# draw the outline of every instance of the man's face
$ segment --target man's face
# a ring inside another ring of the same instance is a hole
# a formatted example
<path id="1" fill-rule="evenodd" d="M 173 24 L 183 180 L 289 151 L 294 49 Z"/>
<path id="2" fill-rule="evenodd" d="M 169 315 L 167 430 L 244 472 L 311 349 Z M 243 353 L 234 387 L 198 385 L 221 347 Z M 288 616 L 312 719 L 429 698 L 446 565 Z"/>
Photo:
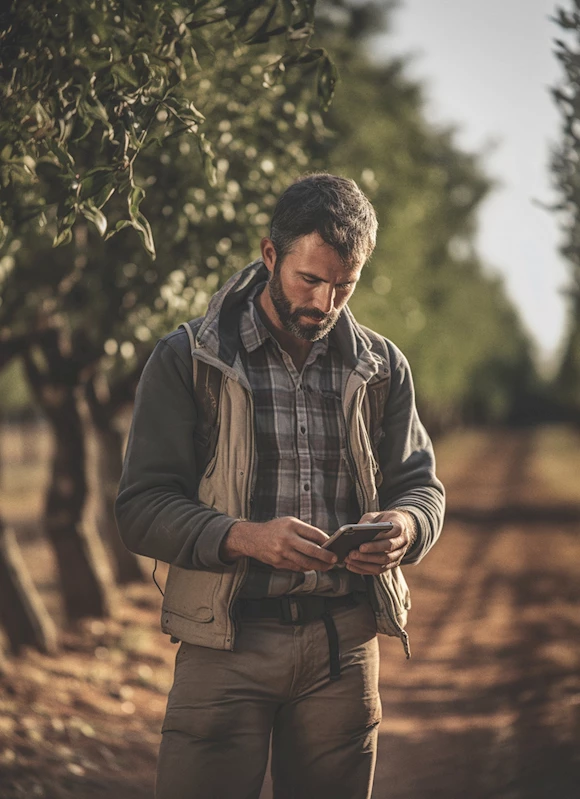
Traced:
<path id="1" fill-rule="evenodd" d="M 341 312 L 354 290 L 362 268 L 362 263 L 355 268 L 345 266 L 336 251 L 322 240 L 316 232 L 299 239 L 280 265 L 274 261 L 271 265 L 264 259 L 271 272 L 271 278 L 268 287 L 274 308 L 284 329 L 298 338 L 309 341 L 316 341 L 326 336 L 335 325 Z"/>

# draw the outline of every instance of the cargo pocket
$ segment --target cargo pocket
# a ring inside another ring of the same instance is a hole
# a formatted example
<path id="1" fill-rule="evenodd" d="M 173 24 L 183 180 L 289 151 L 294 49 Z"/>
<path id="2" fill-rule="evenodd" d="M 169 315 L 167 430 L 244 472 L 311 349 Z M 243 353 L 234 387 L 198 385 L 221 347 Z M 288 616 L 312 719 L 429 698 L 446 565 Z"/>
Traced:
<path id="1" fill-rule="evenodd" d="M 204 623 L 212 622 L 214 615 L 214 598 L 223 575 L 211 571 L 187 570 L 172 566 L 169 570 L 163 606 L 163 610 L 177 615 L 189 620 Z"/>

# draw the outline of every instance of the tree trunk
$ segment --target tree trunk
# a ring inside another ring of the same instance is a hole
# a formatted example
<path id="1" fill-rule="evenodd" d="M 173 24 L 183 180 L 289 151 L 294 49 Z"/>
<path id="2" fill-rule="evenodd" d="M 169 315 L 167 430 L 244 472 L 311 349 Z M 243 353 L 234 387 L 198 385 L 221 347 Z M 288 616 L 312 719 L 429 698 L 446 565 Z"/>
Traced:
<path id="1" fill-rule="evenodd" d="M 558 395 L 563 405 L 565 419 L 571 421 L 580 427 L 580 296 L 575 296 L 573 300 L 572 308 L 569 312 L 567 338 L 559 372 L 556 381 Z"/>
<path id="2" fill-rule="evenodd" d="M 13 653 L 18 655 L 23 646 L 30 645 L 45 653 L 54 654 L 57 649 L 57 634 L 56 629 L 33 582 L 28 573 L 14 534 L 10 528 L 6 528 L 0 518 L 0 621 L 5 631 Z"/>
<path id="3" fill-rule="evenodd" d="M 91 482 L 91 491 L 94 503 L 94 516 L 101 538 L 108 546 L 114 566 L 118 584 L 124 584 L 146 580 L 137 556 L 125 547 L 119 535 L 114 514 L 114 507 L 122 470 L 122 459 L 123 437 L 114 424 L 114 413 L 117 409 L 113 405 L 111 396 L 98 399 L 94 379 L 87 383 L 85 393 L 93 429 L 96 450 L 94 460 L 95 467 Z"/>
<path id="4" fill-rule="evenodd" d="M 67 616 L 71 620 L 92 616 L 102 617 L 111 615 L 113 582 L 106 554 L 95 530 L 82 523 L 82 515 L 87 493 L 85 471 L 85 443 L 82 422 L 77 409 L 73 390 L 62 391 L 60 404 L 51 408 L 50 418 L 55 438 L 55 448 L 52 467 L 52 477 L 47 496 L 46 507 L 46 530 L 55 550 Z"/>
<path id="5" fill-rule="evenodd" d="M 71 621 L 89 616 L 102 617 L 111 615 L 114 602 L 114 584 L 109 562 L 96 530 L 91 524 L 83 524 L 83 511 L 87 495 L 85 453 L 85 433 L 76 400 L 77 371 L 67 358 L 61 355 L 58 346 L 43 351 L 49 368 L 43 373 L 30 356 L 24 357 L 31 385 L 52 428 L 54 439 L 51 479 L 46 498 L 45 515 L 46 532 L 55 552 L 66 614 Z"/>

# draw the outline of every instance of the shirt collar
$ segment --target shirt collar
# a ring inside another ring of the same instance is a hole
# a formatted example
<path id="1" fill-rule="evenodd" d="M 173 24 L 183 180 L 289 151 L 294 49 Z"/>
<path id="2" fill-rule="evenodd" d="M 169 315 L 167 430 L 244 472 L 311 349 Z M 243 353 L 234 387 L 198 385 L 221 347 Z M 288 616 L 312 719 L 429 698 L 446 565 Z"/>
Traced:
<path id="1" fill-rule="evenodd" d="M 241 314 L 240 323 L 240 336 L 244 347 L 249 354 L 263 345 L 270 336 L 269 332 L 261 320 L 255 306 L 254 301 L 266 284 L 261 284 L 249 293 L 246 306 Z"/>
<path id="2" fill-rule="evenodd" d="M 240 335 L 242 343 L 247 352 L 250 353 L 256 350 L 268 340 L 271 340 L 280 350 L 280 345 L 265 326 L 255 305 L 254 301 L 264 288 L 266 284 L 261 284 L 251 291 L 248 295 L 248 301 L 246 307 L 242 313 L 240 321 Z M 311 362 L 317 357 L 326 353 L 329 345 L 329 335 L 322 339 L 314 342 L 312 349 L 309 355 L 308 361 Z"/>

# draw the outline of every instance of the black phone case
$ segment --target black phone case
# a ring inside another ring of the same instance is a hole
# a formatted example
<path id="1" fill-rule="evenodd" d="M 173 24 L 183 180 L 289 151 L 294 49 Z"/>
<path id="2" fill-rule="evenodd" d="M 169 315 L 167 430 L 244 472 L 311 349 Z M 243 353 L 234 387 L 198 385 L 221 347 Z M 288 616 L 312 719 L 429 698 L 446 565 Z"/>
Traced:
<path id="1" fill-rule="evenodd" d="M 334 543 L 326 548 L 338 556 L 338 562 L 343 562 L 348 553 L 366 543 L 374 539 L 378 533 L 376 530 L 368 530 L 364 531 L 354 531 L 351 533 L 343 533 Z"/>

